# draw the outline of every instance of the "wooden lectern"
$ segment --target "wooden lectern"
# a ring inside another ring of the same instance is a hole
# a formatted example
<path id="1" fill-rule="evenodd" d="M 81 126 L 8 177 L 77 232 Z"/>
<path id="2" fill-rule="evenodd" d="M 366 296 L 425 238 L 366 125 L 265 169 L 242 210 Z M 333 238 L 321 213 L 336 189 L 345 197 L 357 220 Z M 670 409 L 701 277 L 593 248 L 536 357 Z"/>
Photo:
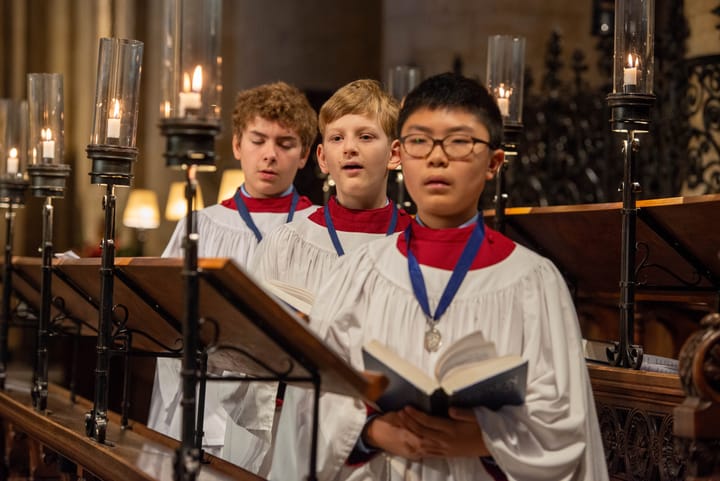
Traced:
<path id="1" fill-rule="evenodd" d="M 366 375 L 355 370 L 310 330 L 304 321 L 260 287 L 230 259 L 199 259 L 200 289 L 199 300 L 201 348 L 207 351 L 210 365 L 215 369 L 241 373 L 249 376 L 243 380 L 273 379 L 373 401 L 379 397 L 387 385 L 386 378 Z M 114 317 L 117 329 L 134 332 L 132 348 L 161 354 L 169 347 L 177 346 L 183 309 L 182 259 L 140 258 L 119 258 L 115 260 Z M 100 286 L 98 280 L 101 261 L 98 257 L 85 259 L 57 259 L 53 266 L 53 296 L 68 316 L 79 319 L 91 331 L 97 329 Z M 33 302 L 32 278 L 40 275 L 40 264 L 33 259 L 16 258 L 15 263 L 26 284 L 16 282 L 16 291 Z M 0 414 L 13 422 L 15 409 L 0 406 Z M 64 452 L 61 446 L 54 447 L 62 455 L 74 460 L 72 452 Z M 120 438 L 109 436 L 108 441 L 119 446 Z M 10 398 L 0 397 L 0 405 L 11 403 Z M 98 449 L 106 450 L 114 448 L 95 444 Z M 112 348 L 121 350 L 123 346 L 114 344 Z"/>

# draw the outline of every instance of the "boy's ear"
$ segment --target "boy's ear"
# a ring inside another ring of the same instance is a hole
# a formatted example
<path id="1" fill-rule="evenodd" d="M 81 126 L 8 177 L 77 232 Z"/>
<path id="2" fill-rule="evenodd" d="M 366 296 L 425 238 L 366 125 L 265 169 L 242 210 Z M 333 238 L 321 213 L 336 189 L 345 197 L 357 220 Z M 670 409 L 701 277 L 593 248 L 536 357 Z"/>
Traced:
<path id="1" fill-rule="evenodd" d="M 400 153 L 401 145 L 399 140 L 396 139 L 392 141 L 391 148 L 391 157 L 388 163 L 388 170 L 393 170 L 397 168 L 397 167 L 401 165 Z"/>
<path id="2" fill-rule="evenodd" d="M 239 161 L 241 160 L 240 150 L 241 136 L 238 134 L 233 134 L 232 141 L 232 147 L 234 158 Z"/>
<path id="3" fill-rule="evenodd" d="M 329 171 L 327 165 L 322 142 L 317 147 L 316 154 L 318 162 L 321 172 L 325 174 L 329 174 Z"/>
<path id="4" fill-rule="evenodd" d="M 502 149 L 495 149 L 490 158 L 486 174 L 486 179 L 490 180 L 493 178 L 504 161 L 505 153 Z"/>

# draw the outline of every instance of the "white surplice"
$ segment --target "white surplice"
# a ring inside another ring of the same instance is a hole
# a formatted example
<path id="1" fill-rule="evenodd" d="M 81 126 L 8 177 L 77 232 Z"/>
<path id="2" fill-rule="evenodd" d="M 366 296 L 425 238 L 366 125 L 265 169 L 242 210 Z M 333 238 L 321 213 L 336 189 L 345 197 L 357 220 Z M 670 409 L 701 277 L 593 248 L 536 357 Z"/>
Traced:
<path id="1" fill-rule="evenodd" d="M 339 259 L 326 227 L 323 214 L 326 207 L 321 207 L 307 217 L 300 218 L 296 221 L 282 225 L 263 238 L 251 260 L 250 269 L 257 279 L 274 279 L 303 288 L 315 294 L 325 278 Z M 268 444 L 272 442 L 271 434 L 276 406 L 275 400 L 278 384 L 274 382 L 253 383 L 250 393 L 243 384 L 223 401 L 232 418 L 227 427 L 226 444 L 222 455 L 233 462 L 240 457 L 246 458 L 266 452 Z M 369 242 L 386 237 L 394 207 L 391 203 L 381 209 L 363 210 L 352 210 L 341 207 L 333 197 L 328 205 L 343 249 L 348 254 Z M 246 443 L 231 443 L 235 432 L 243 432 L 248 429 L 265 434 L 257 444 L 251 446 Z M 410 215 L 399 209 L 395 231 L 406 227 L 410 221 Z"/>
<path id="2" fill-rule="evenodd" d="M 338 238 L 345 253 L 350 253 L 369 242 L 386 237 L 394 206 L 390 204 L 382 208 L 369 210 L 354 210 L 341 207 L 333 196 L 326 207 L 320 208 L 308 217 L 277 229 L 260 243 L 257 253 L 252 262 L 253 273 L 260 279 L 275 279 L 308 290 L 315 295 L 339 258 L 328 231 L 324 218 L 324 209 L 329 207 Z M 410 221 L 410 215 L 399 209 L 395 232 L 403 230 Z"/>
<path id="3" fill-rule="evenodd" d="M 518 244 L 501 260 L 470 271 L 438 325 L 445 346 L 474 331 L 481 331 L 486 339 L 494 342 L 499 355 L 518 354 L 529 361 L 527 396 L 523 406 L 507 406 L 495 411 L 476 407 L 475 412 L 488 449 L 509 480 L 544 480 L 605 481 L 608 477 L 591 388 L 581 346 L 579 328 L 573 303 L 563 279 L 552 263 Z M 357 369 L 363 370 L 361 347 L 363 343 L 376 338 L 431 376 L 441 351 L 430 354 L 422 347 L 427 326 L 409 279 L 407 258 L 400 250 L 397 236 L 366 245 L 342 259 L 324 286 L 311 313 L 311 326 Z M 318 473 L 321 480 L 386 480 L 461 481 L 492 479 L 477 458 L 429 459 L 415 462 L 381 453 L 359 467 L 345 465 L 366 421 L 366 408 L 361 401 L 323 393 L 320 409 Z M 287 481 L 303 479 L 309 464 L 312 397 L 308 391 L 289 387 L 279 423 L 271 479 Z M 418 255 L 427 288 L 430 308 L 433 313 L 452 271 L 426 265 Z M 489 251 L 510 241 L 488 228 L 483 248 Z M 458 249 L 431 237 L 431 244 L 438 257 Z M 421 238 L 431 230 L 413 225 L 414 239 Z"/>
<path id="4" fill-rule="evenodd" d="M 240 267 L 247 267 L 256 250 L 258 242 L 254 234 L 241 218 L 232 199 L 197 211 L 198 257 L 231 257 Z M 179 440 L 181 433 L 181 411 L 180 401 L 182 393 L 181 364 L 180 359 L 158 358 L 148 421 L 148 427 Z M 230 393 L 240 389 L 253 391 L 252 383 L 208 382 L 206 390 L 203 445 L 209 452 L 230 459 L 226 452 L 226 426 L 230 417 L 224 400 Z M 270 446 L 264 431 L 255 431 L 249 426 L 236 434 L 230 442 L 241 448 L 232 451 L 246 453 L 248 456 L 236 456 L 229 460 L 253 472 L 257 472 Z M 263 237 L 287 222 L 287 209 L 280 212 L 281 204 L 289 206 L 289 196 L 272 199 L 245 199 L 255 224 Z M 183 257 L 182 241 L 185 235 L 186 222 L 184 217 L 179 221 L 162 257 Z M 293 219 L 301 219 L 316 210 L 307 198 L 301 196 Z M 253 445 L 259 452 L 250 453 L 242 445 Z M 271 206 L 257 211 L 263 203 Z"/>

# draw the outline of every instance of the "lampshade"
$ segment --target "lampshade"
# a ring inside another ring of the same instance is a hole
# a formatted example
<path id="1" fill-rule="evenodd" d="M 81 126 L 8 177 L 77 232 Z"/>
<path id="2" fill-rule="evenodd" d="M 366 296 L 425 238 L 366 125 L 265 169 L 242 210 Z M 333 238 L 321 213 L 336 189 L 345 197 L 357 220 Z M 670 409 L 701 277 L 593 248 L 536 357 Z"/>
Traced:
<path id="1" fill-rule="evenodd" d="M 243 184 L 245 179 L 244 172 L 240 169 L 228 169 L 223 172 L 218 193 L 218 203 L 233 196 L 239 186 Z"/>
<path id="2" fill-rule="evenodd" d="M 133 189 L 130 193 L 123 215 L 123 224 L 128 227 L 139 229 L 153 229 L 158 227 L 160 222 L 160 217 L 157 197 L 154 191 L 146 189 Z"/>
<path id="3" fill-rule="evenodd" d="M 523 88 L 525 63 L 525 38 L 511 35 L 493 35 L 488 38 L 487 75 L 487 87 L 496 100 L 505 126 L 509 123 L 522 123 Z"/>
<path id="4" fill-rule="evenodd" d="M 222 58 L 220 52 L 221 0 L 164 0 L 163 5 L 163 18 L 164 30 L 162 47 L 163 63 L 163 70 L 161 78 L 161 98 L 160 113 L 163 118 L 218 119 L 220 115 L 221 81 L 221 70 Z"/>
<path id="5" fill-rule="evenodd" d="M 165 219 L 172 221 L 177 221 L 186 215 L 187 211 L 187 202 L 185 196 L 185 192 L 186 182 L 171 182 L 165 213 Z M 198 183 L 194 203 L 194 210 L 199 210 L 204 208 L 203 198 L 200 186 Z"/>
<path id="6" fill-rule="evenodd" d="M 397 101 L 402 101 L 406 95 L 418 85 L 422 80 L 422 72 L 419 67 L 408 65 L 398 65 L 391 68 L 388 73 L 387 86 L 388 93 L 394 97 Z"/>

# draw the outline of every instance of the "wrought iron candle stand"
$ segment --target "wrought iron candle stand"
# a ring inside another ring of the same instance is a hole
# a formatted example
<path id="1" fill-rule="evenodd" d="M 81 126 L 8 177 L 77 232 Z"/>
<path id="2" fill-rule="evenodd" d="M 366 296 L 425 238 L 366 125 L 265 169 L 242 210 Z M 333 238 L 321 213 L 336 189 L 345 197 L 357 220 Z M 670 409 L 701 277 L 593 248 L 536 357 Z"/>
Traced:
<path id="1" fill-rule="evenodd" d="M 507 173 L 510 163 L 517 157 L 519 140 L 522 134 L 522 124 L 506 122 L 503 127 L 503 148 L 505 155 L 503 162 L 499 167 L 496 174 L 496 189 L 494 199 L 495 208 L 494 225 L 495 230 L 502 233 L 505 233 L 506 214 L 505 214 L 509 197 L 507 189 Z"/>
<path id="2" fill-rule="evenodd" d="M 8 348 L 8 340 L 9 328 L 12 321 L 11 299 L 12 295 L 12 255 L 14 228 L 15 210 L 25 206 L 25 195 L 29 185 L 23 173 L 27 155 L 28 106 L 26 101 L 16 101 L 3 98 L 0 102 L 0 167 L 0 207 L 7 209 L 5 213 L 6 229 L 6 238 L 4 256 L 2 303 L 0 323 L 0 389 L 4 389 L 7 375 L 7 364 L 9 359 Z"/>
<path id="3" fill-rule="evenodd" d="M 198 252 L 198 237 L 195 213 L 193 209 L 197 188 L 197 172 L 199 168 L 206 169 L 215 167 L 214 139 L 221 129 L 218 119 L 203 119 L 165 118 L 160 121 L 161 132 L 167 138 L 165 155 L 167 166 L 182 168 L 186 174 L 186 183 L 185 196 L 187 202 L 183 276 L 184 280 L 183 356 L 182 379 L 182 404 L 181 445 L 176 453 L 175 468 L 175 480 L 195 480 L 200 468 L 202 442 L 203 410 L 198 408 L 196 396 L 198 381 L 199 291 Z M 201 386 L 201 397 L 205 389 Z"/>
<path id="4" fill-rule="evenodd" d="M 613 92 L 607 98 L 611 113 L 611 130 L 627 135 L 623 143 L 624 157 L 623 179 L 621 184 L 622 200 L 622 212 L 621 249 L 619 341 L 607 353 L 610 363 L 616 366 L 638 369 L 642 366 L 643 347 L 632 343 L 634 328 L 636 277 L 636 227 L 638 212 L 636 201 L 641 188 L 636 175 L 636 159 L 640 144 L 637 134 L 649 132 L 650 112 L 655 97 L 652 93 L 653 83 L 654 35 L 654 0 L 616 0 L 615 6 Z"/>
<path id="5" fill-rule="evenodd" d="M 45 197 L 42 216 L 42 246 L 41 283 L 40 290 L 41 304 L 38 319 L 36 354 L 33 376 L 32 398 L 35 409 L 44 412 L 47 406 L 48 386 L 48 354 L 47 350 L 48 328 L 50 324 L 53 245 L 54 198 L 64 198 L 66 180 L 70 173 L 70 166 L 62 163 L 64 134 L 63 125 L 63 80 L 61 74 L 28 74 L 28 99 L 30 132 L 31 162 L 27 169 L 30 180 L 30 190 L 35 197 Z"/>
<path id="6" fill-rule="evenodd" d="M 622 193 L 622 207 L 620 295 L 620 318 L 619 331 L 620 341 L 616 342 L 612 351 L 607 353 L 610 363 L 617 366 L 639 369 L 642 363 L 643 347 L 631 343 L 634 330 L 636 276 L 636 227 L 638 210 L 636 206 L 637 195 L 641 192 L 641 187 L 637 180 L 636 159 L 640 144 L 637 134 L 647 132 L 650 121 L 650 109 L 654 101 L 654 95 L 624 94 L 620 93 L 608 95 L 608 104 L 611 109 L 611 124 L 614 131 L 625 132 L 627 136 L 623 143 L 624 159 L 623 181 L 620 189 Z"/>
<path id="7" fill-rule="evenodd" d="M 11 298 L 12 294 L 12 255 L 14 228 L 14 222 L 16 215 L 15 209 L 24 207 L 25 201 L 25 194 L 29 185 L 28 181 L 21 177 L 19 178 L 0 178 L 0 207 L 5 207 L 6 237 L 4 254 L 2 314 L 0 321 L 0 389 L 4 389 L 7 373 L 7 364 L 9 359 L 8 346 L 9 329 L 12 318 Z"/>
<path id="8" fill-rule="evenodd" d="M 143 43 L 135 40 L 100 38 L 92 143 L 85 149 L 92 162 L 91 183 L 106 186 L 103 198 L 104 222 L 100 276 L 100 301 L 96 350 L 97 354 L 94 391 L 94 402 L 92 410 L 86 414 L 85 421 L 86 434 L 101 443 L 105 443 L 108 421 L 108 400 L 110 360 L 114 347 L 113 331 L 115 247 L 115 231 L 116 205 L 115 186 L 130 186 L 133 178 L 132 167 L 137 158 L 138 152 L 135 143 Z M 129 370 L 125 369 L 125 391 L 129 381 Z M 123 353 L 128 357 L 130 348 L 126 342 Z"/>
<path id="9" fill-rule="evenodd" d="M 184 253 L 183 281 L 184 285 L 184 315 L 182 324 L 183 356 L 182 360 L 181 439 L 174 461 L 174 480 L 179 481 L 193 481 L 198 475 L 202 456 L 203 408 L 198 406 L 197 387 L 200 381 L 200 392 L 204 392 L 205 372 L 199 373 L 199 303 L 198 234 L 193 206 L 198 187 L 197 172 L 203 170 L 215 171 L 215 138 L 220 130 L 220 60 L 221 1 L 217 0 L 166 0 L 163 37 L 166 48 L 163 54 L 164 64 L 169 66 L 167 74 L 163 77 L 160 130 L 166 141 L 166 166 L 184 171 L 186 175 L 186 231 L 183 245 Z"/>
<path id="10" fill-rule="evenodd" d="M 505 157 L 496 174 L 496 190 L 494 199 L 495 207 L 494 228 L 501 233 L 505 231 L 505 212 L 509 197 L 507 190 L 507 172 L 510 162 L 517 157 L 519 143 L 523 128 L 522 124 L 525 42 L 525 38 L 511 35 L 496 35 L 488 37 L 487 73 L 487 88 L 496 101 L 503 121 L 503 143 L 502 147 L 505 153 Z"/>
<path id="11" fill-rule="evenodd" d="M 395 98 L 398 102 L 402 103 L 406 95 L 416 87 L 423 79 L 422 71 L 419 67 L 412 65 L 397 65 L 389 69 L 387 79 L 387 90 L 390 95 Z M 401 165 L 390 172 L 388 178 L 388 193 L 398 206 L 412 213 L 416 210 L 413 202 L 407 194 L 404 183 L 404 178 Z M 326 185 L 322 189 L 327 192 L 330 186 Z"/>

